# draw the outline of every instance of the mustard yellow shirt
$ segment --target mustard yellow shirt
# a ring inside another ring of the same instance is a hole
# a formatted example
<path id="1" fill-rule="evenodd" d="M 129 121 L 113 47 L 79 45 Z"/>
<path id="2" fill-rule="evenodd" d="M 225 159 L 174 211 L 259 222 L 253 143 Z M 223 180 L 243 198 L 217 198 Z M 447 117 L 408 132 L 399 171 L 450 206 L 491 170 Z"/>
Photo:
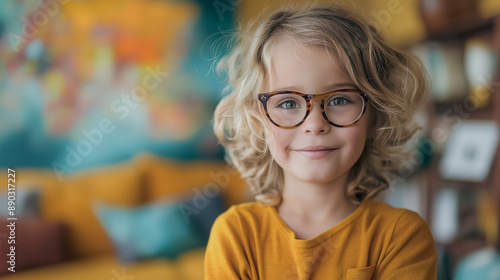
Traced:
<path id="1" fill-rule="evenodd" d="M 322 233 L 308 240 L 296 239 L 294 233 L 280 217 L 275 207 L 262 205 L 256 202 L 245 203 L 233 206 L 217 218 L 212 228 L 205 255 L 205 280 L 218 279 L 268 279 L 272 280 L 285 279 L 382 279 L 427 280 L 436 279 L 436 269 L 437 253 L 432 235 L 426 222 L 416 213 L 406 209 L 394 208 L 384 203 L 368 198 L 363 201 L 346 219 Z"/>

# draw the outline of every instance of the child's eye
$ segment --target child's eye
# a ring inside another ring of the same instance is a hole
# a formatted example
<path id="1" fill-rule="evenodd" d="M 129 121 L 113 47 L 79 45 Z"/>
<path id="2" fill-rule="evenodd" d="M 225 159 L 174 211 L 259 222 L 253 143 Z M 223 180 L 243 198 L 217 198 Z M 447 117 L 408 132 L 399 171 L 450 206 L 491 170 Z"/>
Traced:
<path id="1" fill-rule="evenodd" d="M 286 100 L 279 103 L 278 106 L 279 107 L 283 109 L 293 109 L 300 108 L 300 106 L 296 101 L 292 100 Z"/>
<path id="2" fill-rule="evenodd" d="M 337 106 L 346 105 L 353 102 L 347 98 L 342 96 L 338 96 L 333 98 L 329 101 L 328 106 Z"/>

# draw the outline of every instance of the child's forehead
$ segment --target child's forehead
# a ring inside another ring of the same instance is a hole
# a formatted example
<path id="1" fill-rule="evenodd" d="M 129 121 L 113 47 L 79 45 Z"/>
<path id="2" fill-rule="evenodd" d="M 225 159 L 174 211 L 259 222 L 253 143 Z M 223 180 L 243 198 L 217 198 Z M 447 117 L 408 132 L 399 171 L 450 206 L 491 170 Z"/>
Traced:
<path id="1" fill-rule="evenodd" d="M 283 65 L 290 64 L 290 62 L 297 62 L 297 64 L 305 64 L 303 65 L 313 64 L 319 67 L 327 65 L 333 66 L 340 71 L 345 72 L 346 67 L 339 62 L 342 61 L 335 51 L 333 46 L 321 45 L 317 45 L 304 42 L 298 40 L 289 35 L 276 35 L 268 41 L 268 46 L 264 48 L 263 54 L 264 66 L 266 69 L 267 74 L 273 72 L 273 68 L 279 68 L 278 65 Z"/>
<path id="2" fill-rule="evenodd" d="M 298 84 L 318 83 L 325 84 L 348 83 L 353 81 L 346 75 L 344 67 L 339 63 L 339 59 L 333 53 L 323 46 L 308 45 L 286 37 L 282 37 L 277 40 L 269 52 L 269 64 L 266 72 L 266 88 L 270 91 L 284 87 L 288 88 Z"/>
<path id="3" fill-rule="evenodd" d="M 292 51 L 296 53 L 303 53 L 307 52 L 312 49 L 322 49 L 327 50 L 328 48 L 326 44 L 322 45 L 316 45 L 311 43 L 294 37 L 290 35 L 282 34 L 276 35 L 271 37 L 269 41 L 271 45 L 270 51 L 282 51 L 287 50 Z"/>
<path id="4" fill-rule="evenodd" d="M 321 63 L 330 63 L 338 64 L 338 59 L 336 54 L 335 54 L 325 46 L 321 46 L 302 43 L 292 39 L 285 37 L 281 37 L 283 38 L 279 38 L 270 50 L 271 62 L 277 62 L 281 59 L 282 60 L 294 60 L 298 61 L 302 63 L 312 63 L 316 57 L 321 56 Z"/>

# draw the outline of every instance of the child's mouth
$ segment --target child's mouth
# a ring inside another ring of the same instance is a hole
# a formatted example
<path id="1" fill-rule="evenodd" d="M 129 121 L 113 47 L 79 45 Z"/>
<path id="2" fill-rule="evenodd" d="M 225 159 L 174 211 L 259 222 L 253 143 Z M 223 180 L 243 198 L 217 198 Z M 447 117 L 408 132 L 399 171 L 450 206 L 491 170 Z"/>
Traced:
<path id="1" fill-rule="evenodd" d="M 311 159 L 319 159 L 324 157 L 334 151 L 338 149 L 337 148 L 322 146 L 311 146 L 296 150 L 295 151 Z"/>

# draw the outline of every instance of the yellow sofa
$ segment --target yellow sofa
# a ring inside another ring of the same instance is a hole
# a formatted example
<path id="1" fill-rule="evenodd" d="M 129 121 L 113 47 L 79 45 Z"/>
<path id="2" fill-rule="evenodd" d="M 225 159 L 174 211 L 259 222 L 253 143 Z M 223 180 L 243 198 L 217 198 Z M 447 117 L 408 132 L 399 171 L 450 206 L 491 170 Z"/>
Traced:
<path id="1" fill-rule="evenodd" d="M 37 188 L 41 189 L 40 216 L 43 220 L 61 222 L 66 228 L 64 244 L 69 261 L 46 266 L 32 268 L 2 275 L 3 279 L 48 279 L 53 280 L 102 279 L 106 280 L 145 279 L 203 279 L 203 264 L 204 248 L 189 250 L 175 260 L 163 259 L 150 259 L 127 264 L 121 263 L 115 253 L 110 240 L 91 207 L 96 201 L 119 206 L 133 207 L 170 197 L 175 197 L 192 192 L 196 189 L 201 192 L 205 186 L 217 184 L 224 195 L 226 206 L 247 201 L 249 196 L 244 186 L 244 182 L 236 171 L 223 162 L 213 161 L 179 162 L 164 159 L 151 155 L 143 154 L 128 162 L 108 167 L 84 171 L 77 174 L 65 174 L 61 182 L 52 170 L 16 169 L 16 184 L 18 189 Z M 7 182 L 6 172 L 2 172 L 0 180 Z"/>

